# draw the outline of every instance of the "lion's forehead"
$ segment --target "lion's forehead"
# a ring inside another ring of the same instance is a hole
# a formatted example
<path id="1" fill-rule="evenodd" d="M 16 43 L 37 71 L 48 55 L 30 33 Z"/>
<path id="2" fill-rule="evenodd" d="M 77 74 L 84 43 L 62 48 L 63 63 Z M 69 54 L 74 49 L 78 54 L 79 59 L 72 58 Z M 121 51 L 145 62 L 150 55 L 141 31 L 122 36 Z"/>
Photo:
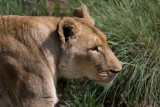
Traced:
<path id="1" fill-rule="evenodd" d="M 75 17 L 76 21 L 77 21 L 83 25 L 88 27 L 89 28 L 93 31 L 94 34 L 95 32 L 96 36 L 97 36 L 104 42 L 106 42 L 106 38 L 107 39 L 105 34 L 103 33 L 98 29 L 91 23 L 84 19 L 76 18 Z"/>

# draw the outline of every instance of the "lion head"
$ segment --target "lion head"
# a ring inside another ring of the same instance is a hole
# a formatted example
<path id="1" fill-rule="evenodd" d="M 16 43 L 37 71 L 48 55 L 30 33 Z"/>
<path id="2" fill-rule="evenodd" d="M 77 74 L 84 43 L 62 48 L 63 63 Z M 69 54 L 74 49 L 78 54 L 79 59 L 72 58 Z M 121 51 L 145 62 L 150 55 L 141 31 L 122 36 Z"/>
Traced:
<path id="1" fill-rule="evenodd" d="M 99 30 L 94 26 L 94 20 L 90 18 L 89 13 L 88 13 L 85 5 L 82 5 L 81 7 L 75 10 L 73 16 L 75 17 L 63 17 L 61 21 L 58 26 L 58 33 L 61 43 L 61 50 L 59 63 L 57 68 L 58 70 L 57 75 L 62 76 L 69 78 L 76 78 L 87 77 L 90 79 L 95 81 L 100 84 L 104 86 L 106 86 L 113 80 L 116 75 L 122 68 L 120 61 L 117 58 L 109 47 L 106 40 L 106 35 Z"/>

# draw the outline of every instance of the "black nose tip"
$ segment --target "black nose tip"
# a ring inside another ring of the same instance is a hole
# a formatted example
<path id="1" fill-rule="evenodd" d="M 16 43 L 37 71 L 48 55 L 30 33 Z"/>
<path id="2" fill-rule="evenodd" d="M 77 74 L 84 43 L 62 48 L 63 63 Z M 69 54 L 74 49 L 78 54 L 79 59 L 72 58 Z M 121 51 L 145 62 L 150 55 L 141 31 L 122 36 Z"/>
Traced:
<path id="1" fill-rule="evenodd" d="M 117 71 L 111 70 L 109 71 L 116 74 L 120 72 L 121 71 Z"/>

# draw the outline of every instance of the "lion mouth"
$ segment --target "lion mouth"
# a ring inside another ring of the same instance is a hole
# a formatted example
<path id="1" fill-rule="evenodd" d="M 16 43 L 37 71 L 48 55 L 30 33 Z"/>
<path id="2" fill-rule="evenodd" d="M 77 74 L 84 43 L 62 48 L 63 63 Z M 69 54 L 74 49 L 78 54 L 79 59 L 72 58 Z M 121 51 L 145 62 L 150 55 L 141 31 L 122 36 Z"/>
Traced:
<path id="1" fill-rule="evenodd" d="M 100 72 L 99 71 L 98 76 L 103 77 L 113 77 L 117 75 L 114 73 L 103 71 L 104 72 Z"/>
<path id="2" fill-rule="evenodd" d="M 106 77 L 109 75 L 107 72 L 102 72 L 98 73 L 99 76 Z"/>

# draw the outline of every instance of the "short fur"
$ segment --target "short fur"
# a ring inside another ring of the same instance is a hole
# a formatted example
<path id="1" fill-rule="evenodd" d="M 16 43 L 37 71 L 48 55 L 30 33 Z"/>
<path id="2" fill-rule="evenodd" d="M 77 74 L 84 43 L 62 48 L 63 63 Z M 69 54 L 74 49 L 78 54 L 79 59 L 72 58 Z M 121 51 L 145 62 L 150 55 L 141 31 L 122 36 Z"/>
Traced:
<path id="1" fill-rule="evenodd" d="M 109 47 L 106 41 L 106 36 L 95 27 L 93 19 L 91 19 L 85 5 L 83 5 L 74 11 L 74 17 L 64 17 L 60 18 L 52 17 L 42 17 L 20 16 L 12 15 L 4 16 L 0 16 L 0 106 L 11 107 L 53 107 L 57 103 L 58 99 L 56 93 L 56 78 L 59 77 L 76 78 L 87 77 L 92 80 L 93 80 L 102 85 L 106 86 L 114 79 L 115 75 L 114 73 L 110 72 L 110 70 L 116 71 L 120 71 L 122 67 L 119 61 L 113 53 Z"/>

